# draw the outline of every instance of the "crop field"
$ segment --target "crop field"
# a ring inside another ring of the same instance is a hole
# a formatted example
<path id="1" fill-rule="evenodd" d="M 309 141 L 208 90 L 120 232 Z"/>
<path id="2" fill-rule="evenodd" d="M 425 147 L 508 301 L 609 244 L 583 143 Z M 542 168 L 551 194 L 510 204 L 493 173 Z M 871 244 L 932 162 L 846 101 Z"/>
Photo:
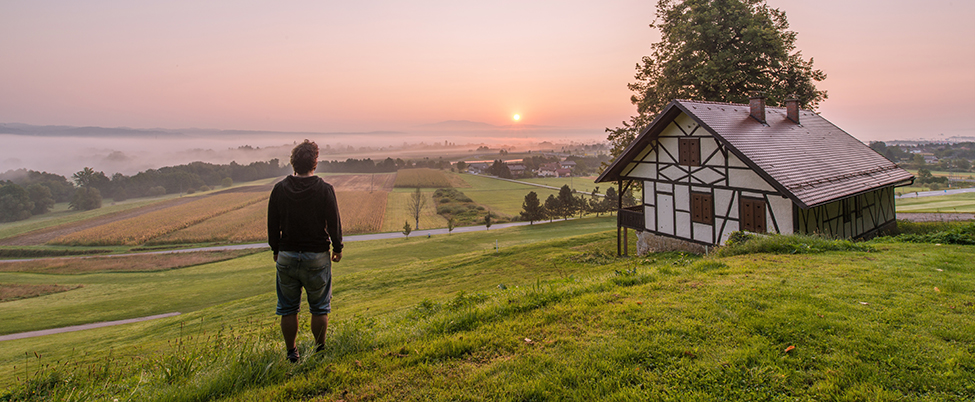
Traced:
<path id="1" fill-rule="evenodd" d="M 59 237 L 51 241 L 50 244 L 95 246 L 100 245 L 137 245 L 199 223 L 211 218 L 266 200 L 268 195 L 265 191 L 255 193 L 226 193 L 205 197 L 180 205 L 144 214 L 131 218 L 83 230 Z"/>
<path id="2" fill-rule="evenodd" d="M 36 285 L 30 284 L 8 284 L 0 283 L 0 302 L 10 301 L 41 296 L 63 292 L 75 289 L 81 287 L 81 285 L 67 286 L 63 286 L 55 284 Z"/>
<path id="3" fill-rule="evenodd" d="M 401 232 L 405 222 L 409 222 L 411 227 L 416 231 L 416 224 L 414 219 L 407 210 L 407 206 L 413 191 L 395 191 L 389 193 L 387 200 L 381 232 Z M 443 228 L 447 227 L 447 220 L 436 213 L 436 208 L 432 197 L 433 191 L 423 191 L 422 194 L 426 200 L 420 215 L 420 226 L 421 230 L 426 229 Z"/>
<path id="4" fill-rule="evenodd" d="M 336 196 L 342 223 L 343 234 L 352 234 L 375 233 L 381 230 L 387 206 L 388 191 L 337 191 Z"/>
<path id="5" fill-rule="evenodd" d="M 389 191 L 393 189 L 397 174 L 395 173 L 379 173 L 375 174 L 324 174 L 320 175 L 323 179 L 334 187 L 336 191 Z"/>
<path id="6" fill-rule="evenodd" d="M 400 188 L 444 188 L 451 187 L 451 180 L 447 177 L 446 173 L 440 170 L 425 168 L 419 168 L 415 169 L 401 169 L 396 173 L 395 187 Z"/>
<path id="7" fill-rule="evenodd" d="M 944 213 L 975 213 L 975 193 L 963 193 L 950 195 L 927 197 L 896 199 L 896 212 L 921 212 Z"/>
<path id="8" fill-rule="evenodd" d="M 250 205 L 219 215 L 196 224 L 146 242 L 147 245 L 166 244 L 180 244 L 218 242 L 226 242 L 235 243 L 267 240 L 267 202 L 256 202 Z"/>

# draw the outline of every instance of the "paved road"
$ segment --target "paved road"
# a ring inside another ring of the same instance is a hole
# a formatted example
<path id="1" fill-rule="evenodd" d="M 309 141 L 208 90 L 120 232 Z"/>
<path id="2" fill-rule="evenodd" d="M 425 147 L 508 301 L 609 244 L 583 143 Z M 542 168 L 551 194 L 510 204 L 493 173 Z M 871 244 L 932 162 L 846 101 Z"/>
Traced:
<path id="1" fill-rule="evenodd" d="M 936 196 L 948 195 L 966 193 L 970 193 L 975 192 L 975 188 L 963 188 L 959 189 L 949 189 L 933 191 L 926 191 L 910 193 L 894 197 L 899 199 L 914 198 Z"/>

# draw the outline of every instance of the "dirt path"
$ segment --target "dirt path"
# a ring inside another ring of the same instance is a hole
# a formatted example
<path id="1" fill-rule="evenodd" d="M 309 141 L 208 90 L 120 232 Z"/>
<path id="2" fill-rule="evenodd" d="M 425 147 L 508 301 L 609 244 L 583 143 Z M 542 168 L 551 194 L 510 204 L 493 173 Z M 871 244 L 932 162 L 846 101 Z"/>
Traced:
<path id="1" fill-rule="evenodd" d="M 132 323 L 180 315 L 179 312 L 168 313 L 131 319 L 104 322 L 87 324 L 58 328 L 18 333 L 0 336 L 0 341 L 4 341 L 56 334 L 91 329 Z"/>

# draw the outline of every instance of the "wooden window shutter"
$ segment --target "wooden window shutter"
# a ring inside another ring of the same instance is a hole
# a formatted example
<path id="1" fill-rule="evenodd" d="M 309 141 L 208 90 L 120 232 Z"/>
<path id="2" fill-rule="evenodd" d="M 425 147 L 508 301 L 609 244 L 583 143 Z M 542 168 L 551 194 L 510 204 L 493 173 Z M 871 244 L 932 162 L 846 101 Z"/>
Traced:
<path id="1" fill-rule="evenodd" d="M 681 138 L 679 141 L 679 147 L 678 151 L 679 157 L 679 164 L 689 166 L 700 166 L 700 139 L 694 138 Z"/>
<path id="2" fill-rule="evenodd" d="M 713 196 L 708 193 L 701 193 L 691 192 L 691 212 L 692 222 L 708 224 L 713 224 L 714 219 L 713 212 Z"/>
<path id="3" fill-rule="evenodd" d="M 766 209 L 764 200 L 745 197 L 740 197 L 740 206 L 739 210 L 740 214 L 740 230 L 746 230 L 758 233 L 766 233 Z"/>
<path id="4" fill-rule="evenodd" d="M 704 221 L 703 223 L 710 224 L 714 224 L 713 200 L 713 196 L 710 194 L 702 194 L 702 213 Z"/>

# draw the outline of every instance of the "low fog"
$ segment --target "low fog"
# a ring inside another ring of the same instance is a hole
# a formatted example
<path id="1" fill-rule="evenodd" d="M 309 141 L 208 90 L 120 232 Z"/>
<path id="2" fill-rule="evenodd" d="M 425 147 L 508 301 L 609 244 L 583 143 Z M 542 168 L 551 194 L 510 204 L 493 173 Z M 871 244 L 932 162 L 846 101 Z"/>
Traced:
<path id="1" fill-rule="evenodd" d="M 109 176 L 115 173 L 130 175 L 146 170 L 198 161 L 220 164 L 235 162 L 244 164 L 276 158 L 287 164 L 292 146 L 306 138 L 317 142 L 322 149 L 321 160 L 344 160 L 348 158 L 363 158 L 382 159 L 386 157 L 417 158 L 427 157 L 462 158 L 467 154 L 478 157 L 473 150 L 482 144 L 494 148 L 503 147 L 512 151 L 541 150 L 558 150 L 563 144 L 580 143 L 589 144 L 604 141 L 606 135 L 598 130 L 566 130 L 544 127 L 509 128 L 505 127 L 479 127 L 475 129 L 448 124 L 425 126 L 410 132 L 348 133 L 281 133 L 219 132 L 212 134 L 201 132 L 164 132 L 119 134 L 105 128 L 106 135 L 99 135 L 98 128 L 86 128 L 84 135 L 65 136 L 60 132 L 39 133 L 38 127 L 30 134 L 0 134 L 0 173 L 11 170 L 24 169 L 54 173 L 68 177 L 88 166 Z"/>

